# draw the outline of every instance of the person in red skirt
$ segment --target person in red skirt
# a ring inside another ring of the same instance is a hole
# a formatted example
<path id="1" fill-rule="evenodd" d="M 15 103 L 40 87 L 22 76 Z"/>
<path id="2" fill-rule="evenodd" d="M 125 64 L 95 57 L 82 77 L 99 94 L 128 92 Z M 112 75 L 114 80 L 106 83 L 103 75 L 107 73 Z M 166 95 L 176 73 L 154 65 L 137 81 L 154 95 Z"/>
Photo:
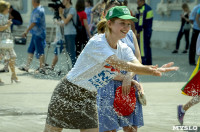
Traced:
<path id="1" fill-rule="evenodd" d="M 200 33 L 198 36 L 196 47 L 196 52 L 199 57 L 199 60 L 197 66 L 195 70 L 197 69 L 198 71 L 198 73 L 193 77 L 192 78 L 186 85 L 184 89 L 182 89 L 184 93 L 185 93 L 190 96 L 194 96 L 193 97 L 190 101 L 183 105 L 178 105 L 177 108 L 177 117 L 180 124 L 183 125 L 183 119 L 185 114 L 188 109 L 197 104 L 200 102 L 200 88 L 198 78 L 200 70 L 199 61 L 200 63 Z M 193 85 L 189 85 L 190 82 Z M 195 78 L 197 80 L 194 80 Z M 192 81 L 193 79 L 193 82 L 190 81 Z"/>

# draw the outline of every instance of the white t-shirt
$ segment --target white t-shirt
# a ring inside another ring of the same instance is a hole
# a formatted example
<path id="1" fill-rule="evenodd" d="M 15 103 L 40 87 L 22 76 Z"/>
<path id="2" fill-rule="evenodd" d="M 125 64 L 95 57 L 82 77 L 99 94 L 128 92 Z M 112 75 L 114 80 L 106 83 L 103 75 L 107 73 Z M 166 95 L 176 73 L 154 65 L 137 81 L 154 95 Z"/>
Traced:
<path id="1" fill-rule="evenodd" d="M 89 90 L 91 91 L 95 91 L 99 88 L 103 87 L 117 75 L 120 71 L 111 66 L 105 62 L 106 59 L 111 56 L 115 54 L 118 58 L 127 61 L 131 61 L 136 60 L 136 58 L 133 53 L 131 49 L 126 44 L 119 41 L 117 45 L 117 49 L 115 49 L 111 48 L 109 44 L 108 44 L 104 34 L 99 34 L 101 35 L 96 35 L 92 38 L 90 40 L 87 44 L 83 51 L 81 53 L 76 62 L 76 63 L 72 69 L 67 75 L 67 79 L 71 82 L 79 86 Z"/>
<path id="2" fill-rule="evenodd" d="M 196 54 L 200 56 L 200 33 L 199 33 L 196 45 Z"/>

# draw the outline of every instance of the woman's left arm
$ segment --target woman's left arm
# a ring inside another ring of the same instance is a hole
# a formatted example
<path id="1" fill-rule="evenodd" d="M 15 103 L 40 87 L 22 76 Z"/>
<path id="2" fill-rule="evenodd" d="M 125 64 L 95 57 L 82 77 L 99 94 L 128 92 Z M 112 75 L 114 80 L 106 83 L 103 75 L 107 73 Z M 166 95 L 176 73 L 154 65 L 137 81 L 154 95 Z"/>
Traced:
<path id="1" fill-rule="evenodd" d="M 12 24 L 12 20 L 10 20 L 12 19 L 8 20 L 7 24 L 3 26 L 0 26 L 0 31 L 3 31 L 11 27 L 9 26 Z"/>
<path id="2" fill-rule="evenodd" d="M 93 37 L 92 36 L 90 33 L 90 32 L 88 24 L 87 19 L 83 19 L 84 26 L 88 35 L 89 35 L 89 38 Z"/>

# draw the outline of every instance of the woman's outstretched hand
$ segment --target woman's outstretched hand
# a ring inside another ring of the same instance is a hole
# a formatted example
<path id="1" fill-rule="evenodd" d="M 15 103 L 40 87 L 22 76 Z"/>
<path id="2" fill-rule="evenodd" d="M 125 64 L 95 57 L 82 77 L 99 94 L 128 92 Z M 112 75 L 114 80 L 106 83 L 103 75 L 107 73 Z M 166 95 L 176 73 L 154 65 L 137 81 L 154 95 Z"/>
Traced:
<path id="1" fill-rule="evenodd" d="M 151 70 L 151 75 L 156 76 L 162 76 L 163 71 L 164 72 L 176 71 L 180 68 L 179 67 L 173 66 L 171 65 L 174 65 L 174 62 L 171 62 L 167 63 L 163 65 L 160 67 L 157 66 L 159 65 L 153 65 L 149 66 L 150 72 Z"/>
<path id="2" fill-rule="evenodd" d="M 170 62 L 166 64 L 165 64 L 158 68 L 157 69 L 158 71 L 163 72 L 176 71 L 180 68 L 175 66 L 172 67 L 173 64 L 174 66 L 174 62 Z"/>

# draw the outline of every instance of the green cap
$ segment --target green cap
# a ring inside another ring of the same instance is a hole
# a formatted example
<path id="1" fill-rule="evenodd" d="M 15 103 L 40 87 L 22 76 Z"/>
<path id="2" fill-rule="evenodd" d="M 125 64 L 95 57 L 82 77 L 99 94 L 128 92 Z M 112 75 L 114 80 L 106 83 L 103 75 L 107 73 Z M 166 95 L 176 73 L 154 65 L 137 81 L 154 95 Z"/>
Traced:
<path id="1" fill-rule="evenodd" d="M 116 7 L 112 7 L 111 10 L 110 8 L 106 16 L 106 19 L 109 20 L 112 18 L 118 18 L 127 20 L 131 20 L 135 22 L 138 22 L 138 19 L 132 16 L 131 15 L 130 11 L 129 10 L 126 6 L 114 6 Z"/>

